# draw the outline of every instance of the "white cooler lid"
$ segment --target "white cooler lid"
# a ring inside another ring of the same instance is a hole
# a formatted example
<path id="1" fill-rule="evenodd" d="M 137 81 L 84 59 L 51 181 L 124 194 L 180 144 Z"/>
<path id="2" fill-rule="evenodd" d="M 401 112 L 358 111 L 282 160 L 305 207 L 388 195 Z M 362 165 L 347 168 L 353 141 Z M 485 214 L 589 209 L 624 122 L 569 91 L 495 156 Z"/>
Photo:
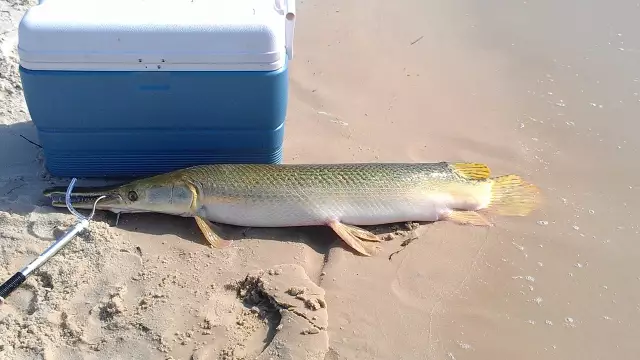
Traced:
<path id="1" fill-rule="evenodd" d="M 228 70 L 261 71 L 280 69 L 293 54 L 293 33 L 295 22 L 295 0 L 41 0 L 39 4 L 29 9 L 25 14 L 19 26 L 19 51 L 20 63 L 24 68 L 36 70 L 103 70 L 110 71 L 133 70 L 163 71 Z"/>

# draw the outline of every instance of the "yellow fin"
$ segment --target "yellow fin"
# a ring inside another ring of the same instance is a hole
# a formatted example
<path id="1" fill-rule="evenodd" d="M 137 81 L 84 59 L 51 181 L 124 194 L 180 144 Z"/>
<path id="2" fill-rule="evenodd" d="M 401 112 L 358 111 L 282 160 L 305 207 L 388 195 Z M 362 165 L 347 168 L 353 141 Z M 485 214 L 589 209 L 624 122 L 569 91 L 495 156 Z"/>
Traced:
<path id="1" fill-rule="evenodd" d="M 213 247 L 218 248 L 222 248 L 226 247 L 230 245 L 231 241 L 224 239 L 217 234 L 214 228 L 218 228 L 214 224 L 207 220 L 198 216 L 195 216 L 196 223 L 207 240 Z"/>
<path id="2" fill-rule="evenodd" d="M 232 242 L 224 239 L 217 234 L 217 231 L 219 231 L 218 227 L 208 220 L 196 215 L 194 217 L 199 228 L 204 236 L 211 245 L 216 248 L 223 248 L 229 246 Z M 191 183 L 187 182 L 186 184 L 192 194 L 192 200 L 190 206 L 192 212 L 197 215 L 199 204 L 198 189 Z"/>
<path id="3" fill-rule="evenodd" d="M 511 216 L 526 216 L 537 208 L 540 204 L 542 200 L 539 189 L 534 185 L 526 182 L 519 175 L 506 175 L 491 179 L 492 185 L 491 196 L 491 200 L 489 204 L 488 210 L 500 215 Z"/>
<path id="4" fill-rule="evenodd" d="M 450 220 L 463 225 L 488 226 L 493 226 L 489 221 L 475 211 L 452 211 L 446 218 Z"/>
<path id="5" fill-rule="evenodd" d="M 379 237 L 372 233 L 368 231 L 353 225 L 341 224 L 350 230 L 354 236 L 365 241 L 376 242 L 380 242 L 382 241 Z"/>
<path id="6" fill-rule="evenodd" d="M 355 232 L 351 227 L 341 223 L 338 221 L 333 221 L 326 224 L 331 227 L 340 238 L 352 248 L 358 252 L 362 254 L 367 256 L 371 256 L 379 250 L 380 248 L 366 244 L 357 236 L 354 234 Z"/>
<path id="7" fill-rule="evenodd" d="M 468 179 L 479 180 L 483 180 L 489 178 L 491 172 L 489 167 L 485 164 L 479 163 L 450 163 L 456 173 Z"/>

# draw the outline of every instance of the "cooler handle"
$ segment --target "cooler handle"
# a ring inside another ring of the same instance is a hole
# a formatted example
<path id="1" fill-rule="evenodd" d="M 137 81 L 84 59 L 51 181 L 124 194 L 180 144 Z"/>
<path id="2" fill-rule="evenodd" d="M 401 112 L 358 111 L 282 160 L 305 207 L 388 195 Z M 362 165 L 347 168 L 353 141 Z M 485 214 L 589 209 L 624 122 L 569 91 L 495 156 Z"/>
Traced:
<path id="1" fill-rule="evenodd" d="M 295 24 L 296 13 L 295 0 L 284 0 L 285 20 L 285 45 L 287 56 L 290 61 L 293 57 L 293 44 Z"/>

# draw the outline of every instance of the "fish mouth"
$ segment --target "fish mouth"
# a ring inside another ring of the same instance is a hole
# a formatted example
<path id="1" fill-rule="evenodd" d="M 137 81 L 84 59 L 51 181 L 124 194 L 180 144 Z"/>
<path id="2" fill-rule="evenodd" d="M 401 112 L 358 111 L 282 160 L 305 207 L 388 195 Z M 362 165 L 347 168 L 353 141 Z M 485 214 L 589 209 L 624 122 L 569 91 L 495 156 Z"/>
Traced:
<path id="1" fill-rule="evenodd" d="M 77 187 L 73 189 L 70 195 L 70 203 L 74 208 L 87 209 L 92 209 L 95 203 L 97 209 L 110 210 L 115 209 L 124 205 L 122 198 L 119 194 L 118 190 L 120 185 L 115 186 L 93 187 Z M 51 205 L 55 207 L 66 207 L 66 197 L 67 187 L 54 187 L 43 190 L 43 195 L 51 199 Z"/>

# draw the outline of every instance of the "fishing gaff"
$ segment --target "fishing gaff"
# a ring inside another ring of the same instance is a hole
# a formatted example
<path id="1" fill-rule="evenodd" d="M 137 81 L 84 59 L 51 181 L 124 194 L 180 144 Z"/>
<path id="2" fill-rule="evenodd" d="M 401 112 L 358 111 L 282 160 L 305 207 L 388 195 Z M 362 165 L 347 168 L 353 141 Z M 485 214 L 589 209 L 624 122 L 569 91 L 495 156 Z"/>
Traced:
<path id="1" fill-rule="evenodd" d="M 75 210 L 71 204 L 71 194 L 77 179 L 73 178 L 68 187 L 65 196 L 65 202 L 68 210 L 76 217 L 78 221 L 74 226 L 70 228 L 58 239 L 34 260 L 17 272 L 0 286 L 0 304 L 4 303 L 5 299 L 25 281 L 29 275 L 39 268 L 55 255 L 71 241 L 76 235 L 87 227 L 95 214 L 97 203 L 107 196 L 102 196 L 96 199 L 93 205 L 92 211 L 87 218 Z"/>

